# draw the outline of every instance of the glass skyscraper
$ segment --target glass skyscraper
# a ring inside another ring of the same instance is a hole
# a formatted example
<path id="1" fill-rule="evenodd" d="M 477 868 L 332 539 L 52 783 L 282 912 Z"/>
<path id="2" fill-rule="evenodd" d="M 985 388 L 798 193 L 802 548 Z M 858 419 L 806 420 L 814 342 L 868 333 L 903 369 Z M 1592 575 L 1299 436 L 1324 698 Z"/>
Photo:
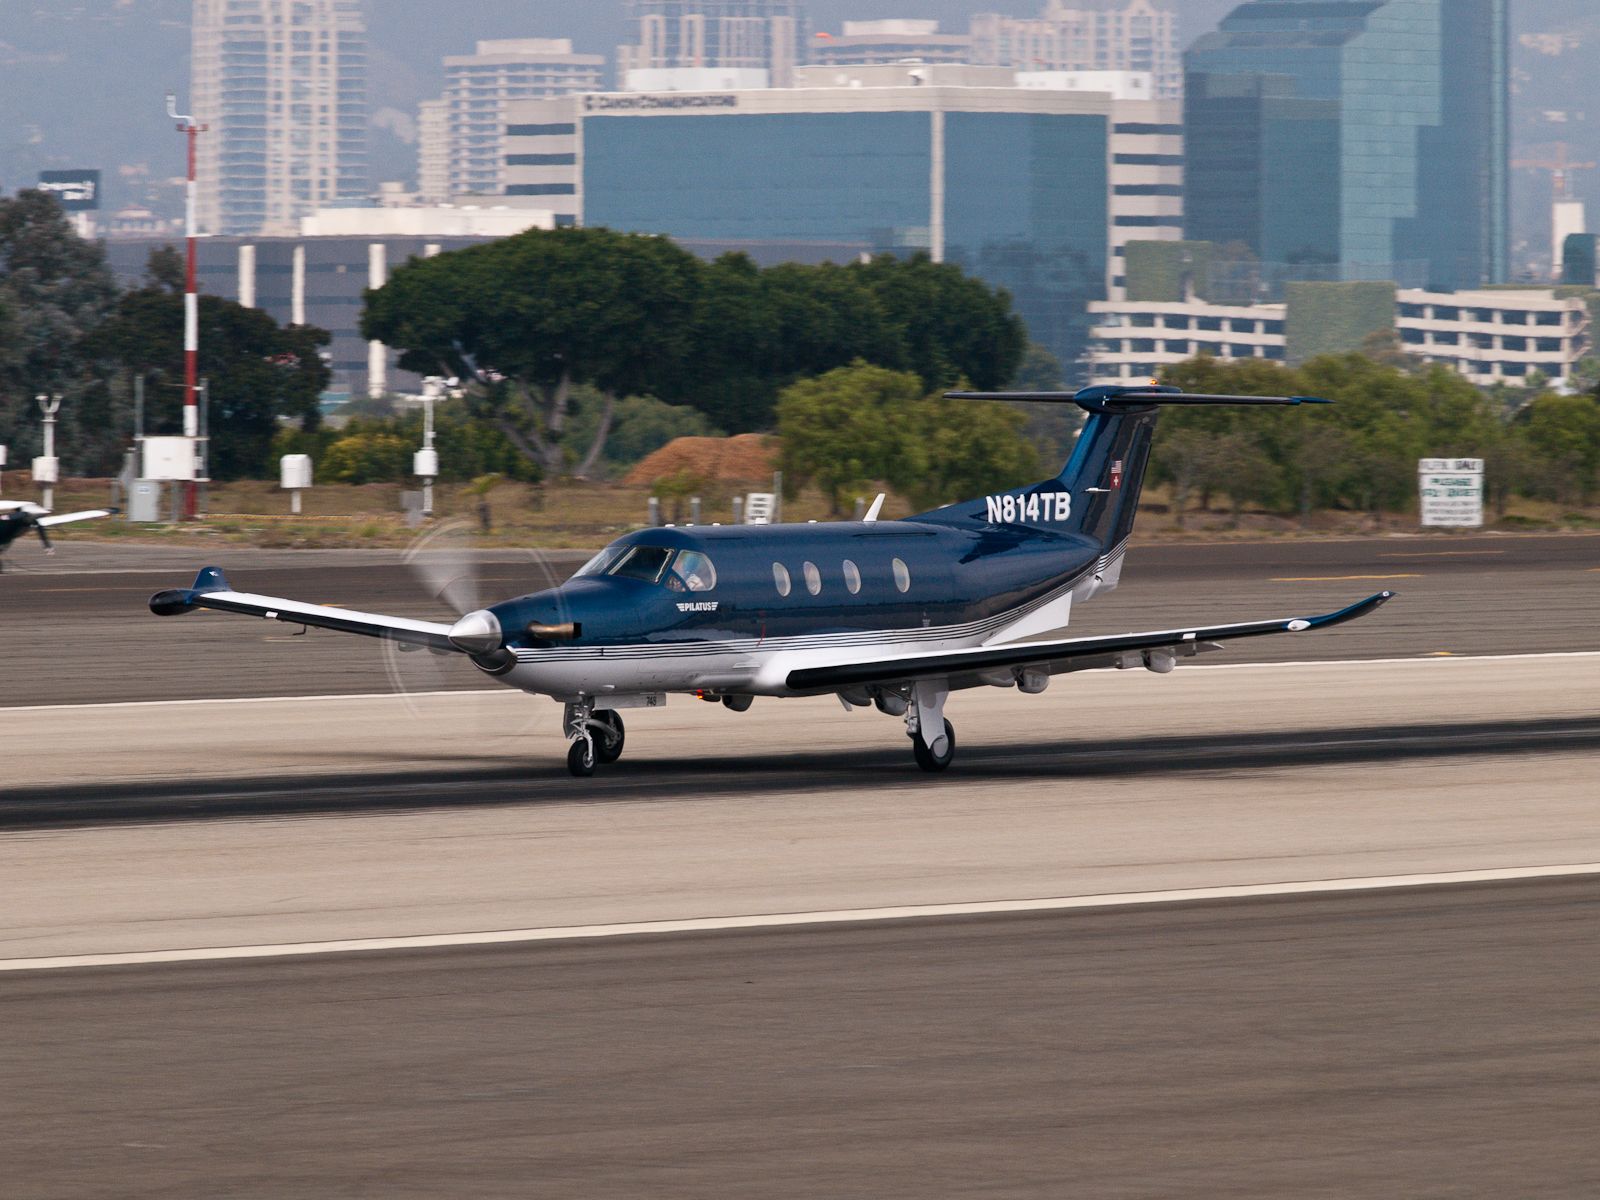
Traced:
<path id="1" fill-rule="evenodd" d="M 1451 289 L 1501 281 L 1508 266 L 1508 0 L 1254 0 L 1235 9 L 1216 32 L 1200 39 L 1186 56 L 1187 236 L 1219 243 L 1243 243 L 1264 262 L 1290 265 L 1306 278 L 1394 278 L 1407 285 Z"/>

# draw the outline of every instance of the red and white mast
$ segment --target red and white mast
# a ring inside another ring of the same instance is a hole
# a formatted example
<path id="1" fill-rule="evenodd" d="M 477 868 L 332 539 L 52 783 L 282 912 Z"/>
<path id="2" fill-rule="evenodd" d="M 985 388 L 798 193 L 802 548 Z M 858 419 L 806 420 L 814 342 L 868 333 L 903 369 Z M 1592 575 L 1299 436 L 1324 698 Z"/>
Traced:
<path id="1" fill-rule="evenodd" d="M 178 114 L 175 94 L 169 93 L 167 97 L 168 116 L 177 122 L 177 129 L 187 138 L 185 315 L 184 334 L 185 381 L 184 388 L 183 436 L 192 439 L 199 438 L 198 373 L 199 323 L 197 274 L 197 137 L 209 127 L 195 123 L 193 116 Z M 191 481 L 186 484 L 184 511 L 185 519 L 194 519 L 197 511 L 197 483 Z"/>

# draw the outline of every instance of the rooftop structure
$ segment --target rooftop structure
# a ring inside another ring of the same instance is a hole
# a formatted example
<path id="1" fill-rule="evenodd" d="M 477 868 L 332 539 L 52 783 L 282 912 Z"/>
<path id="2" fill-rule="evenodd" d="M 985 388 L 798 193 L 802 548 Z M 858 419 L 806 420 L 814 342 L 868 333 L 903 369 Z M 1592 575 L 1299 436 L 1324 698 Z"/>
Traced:
<path id="1" fill-rule="evenodd" d="M 801 60 L 807 31 L 803 0 L 629 0 L 629 11 L 638 28 L 638 43 L 618 48 L 618 74 L 624 79 L 631 71 L 670 68 L 730 68 L 768 71 L 771 87 L 789 87 L 792 70 Z"/>
<path id="2" fill-rule="evenodd" d="M 877 21 L 844 21 L 842 35 L 818 33 L 810 43 L 810 62 L 824 66 L 852 66 L 917 61 L 931 63 L 960 63 L 970 61 L 973 40 L 969 34 L 942 33 L 937 20 L 881 20 Z"/>
<path id="3" fill-rule="evenodd" d="M 1022 18 L 993 13 L 976 14 L 971 20 L 972 62 L 1005 65 L 1024 70 L 1077 71 L 1136 71 L 1153 75 L 1156 99 L 1176 100 L 1182 98 L 1183 80 L 1176 15 L 1171 5 L 1163 0 L 1050 0 L 1037 18 Z"/>

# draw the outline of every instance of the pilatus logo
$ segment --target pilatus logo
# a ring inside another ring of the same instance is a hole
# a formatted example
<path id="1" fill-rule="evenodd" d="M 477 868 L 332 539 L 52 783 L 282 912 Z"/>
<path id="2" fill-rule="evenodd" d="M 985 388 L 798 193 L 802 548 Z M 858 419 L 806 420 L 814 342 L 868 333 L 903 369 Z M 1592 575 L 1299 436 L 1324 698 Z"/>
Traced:
<path id="1" fill-rule="evenodd" d="M 716 612 L 720 606 L 718 601 L 697 601 L 695 602 L 681 602 L 677 604 L 677 609 L 682 613 L 703 612 Z"/>

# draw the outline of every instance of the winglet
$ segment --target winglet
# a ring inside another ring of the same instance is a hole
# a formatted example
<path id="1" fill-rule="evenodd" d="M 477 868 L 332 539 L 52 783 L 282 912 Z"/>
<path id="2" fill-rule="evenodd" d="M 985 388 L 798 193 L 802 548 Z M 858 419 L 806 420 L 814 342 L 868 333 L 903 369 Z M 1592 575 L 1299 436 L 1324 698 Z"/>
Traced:
<path id="1" fill-rule="evenodd" d="M 196 598 L 201 595 L 232 590 L 220 568 L 207 566 L 199 572 L 191 589 L 172 589 L 160 592 L 151 598 L 149 606 L 153 613 L 160 616 L 182 615 L 192 611 L 197 607 Z"/>
<path id="2" fill-rule="evenodd" d="M 202 593 L 232 590 L 221 569 L 214 566 L 207 566 L 200 571 L 191 590 L 196 593 Z"/>

